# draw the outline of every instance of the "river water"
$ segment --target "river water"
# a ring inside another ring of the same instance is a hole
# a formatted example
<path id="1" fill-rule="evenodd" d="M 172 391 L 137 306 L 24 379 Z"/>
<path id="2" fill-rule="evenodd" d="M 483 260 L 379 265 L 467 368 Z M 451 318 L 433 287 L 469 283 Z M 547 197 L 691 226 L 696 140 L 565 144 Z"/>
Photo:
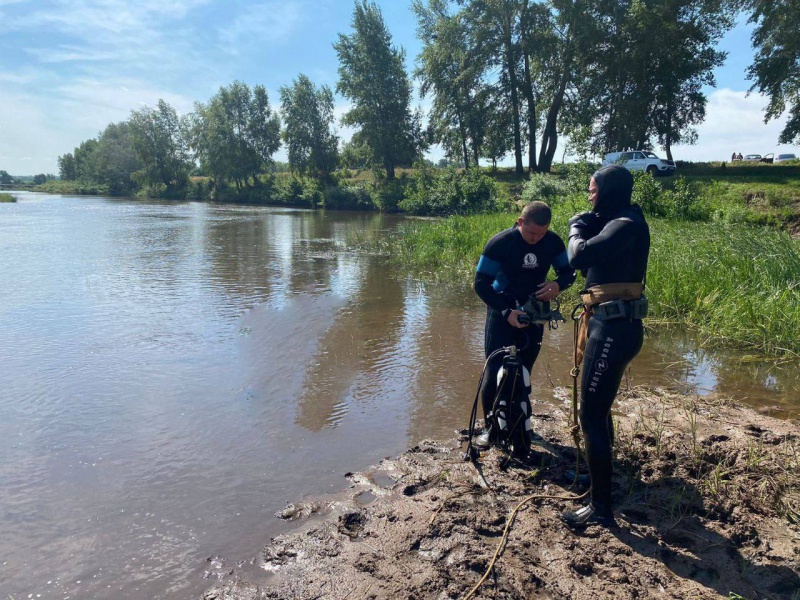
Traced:
<path id="1" fill-rule="evenodd" d="M 198 598 L 221 566 L 255 558 L 268 539 L 290 527 L 273 516 L 290 501 L 347 487 L 344 472 L 362 469 L 425 438 L 450 438 L 456 428 L 465 427 L 482 363 L 483 306 L 470 290 L 470 282 L 444 287 L 401 276 L 375 257 L 348 250 L 348 239 L 386 233 L 402 219 L 394 216 L 18 193 L 18 203 L 0 206 L 0 598 Z M 629 375 L 631 384 L 676 386 L 775 409 L 780 416 L 797 416 L 799 383 L 797 366 L 747 360 L 734 354 L 704 352 L 689 336 L 674 331 L 648 338 Z M 570 327 L 546 333 L 545 348 L 534 370 L 534 398 L 555 403 L 553 387 L 569 385 Z"/>

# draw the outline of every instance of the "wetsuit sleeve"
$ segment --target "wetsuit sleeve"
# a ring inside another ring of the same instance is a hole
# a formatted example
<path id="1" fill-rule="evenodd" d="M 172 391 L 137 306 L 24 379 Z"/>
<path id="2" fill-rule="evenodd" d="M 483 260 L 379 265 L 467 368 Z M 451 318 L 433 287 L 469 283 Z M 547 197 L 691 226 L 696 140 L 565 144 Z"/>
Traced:
<path id="1" fill-rule="evenodd" d="M 502 264 L 498 261 L 488 257 L 486 254 L 482 254 L 479 260 L 474 281 L 474 288 L 479 297 L 490 307 L 501 312 L 508 307 L 502 295 L 495 290 L 494 285 L 497 276 L 501 270 Z"/>
<path id="2" fill-rule="evenodd" d="M 557 276 L 555 280 L 559 287 L 560 291 L 563 291 L 572 285 L 576 278 L 576 273 L 569 263 L 568 255 L 565 248 L 553 261 L 553 268 L 555 271 Z"/>
<path id="3" fill-rule="evenodd" d="M 583 239 L 584 232 L 574 224 L 570 228 L 568 247 L 568 254 L 569 264 L 576 269 L 587 269 L 602 262 L 620 256 L 630 248 L 634 242 L 636 237 L 634 233 L 635 224 L 631 219 L 623 217 L 610 221 L 599 234 L 588 239 Z"/>

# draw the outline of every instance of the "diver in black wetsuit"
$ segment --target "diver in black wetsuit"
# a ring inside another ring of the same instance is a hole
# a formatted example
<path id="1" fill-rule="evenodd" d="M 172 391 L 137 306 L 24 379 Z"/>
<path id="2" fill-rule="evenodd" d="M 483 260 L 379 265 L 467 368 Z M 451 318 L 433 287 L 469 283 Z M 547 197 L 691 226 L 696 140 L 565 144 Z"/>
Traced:
<path id="1" fill-rule="evenodd" d="M 586 449 L 591 481 L 591 503 L 576 511 L 566 512 L 561 516 L 570 526 L 583 526 L 593 523 L 613 525 L 611 482 L 613 431 L 611 408 L 627 365 L 640 351 L 643 341 L 642 317 L 646 312 L 646 301 L 642 295 L 650 244 L 649 227 L 639 206 L 631 203 L 633 177 L 627 169 L 616 164 L 599 169 L 592 177 L 589 188 L 589 199 L 593 206 L 593 211 L 577 215 L 570 220 L 568 251 L 570 265 L 585 274 L 587 294 L 581 294 L 587 311 L 588 334 L 582 366 L 580 409 L 581 424 L 586 440 Z"/>
<path id="2" fill-rule="evenodd" d="M 521 307 L 533 293 L 538 300 L 550 301 L 575 281 L 575 272 L 568 263 L 565 245 L 559 236 L 549 230 L 551 211 L 547 204 L 538 201 L 527 204 L 518 220 L 512 227 L 493 236 L 485 246 L 477 266 L 474 289 L 487 306 L 485 333 L 485 357 L 503 347 L 514 345 L 521 350 L 522 361 L 529 373 L 540 351 L 543 332 L 543 324 L 520 324 Z M 487 366 L 481 396 L 487 430 L 473 441 L 476 446 L 486 448 L 494 441 L 488 427 L 497 385 L 495 375 L 504 357 L 499 353 Z M 555 281 L 545 281 L 551 265 L 558 276 Z"/>

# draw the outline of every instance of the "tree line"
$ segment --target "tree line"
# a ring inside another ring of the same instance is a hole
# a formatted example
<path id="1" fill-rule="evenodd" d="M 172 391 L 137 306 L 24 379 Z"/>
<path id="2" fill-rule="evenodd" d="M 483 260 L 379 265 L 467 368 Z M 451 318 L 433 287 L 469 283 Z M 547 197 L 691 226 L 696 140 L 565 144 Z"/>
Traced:
<path id="1" fill-rule="evenodd" d="M 339 60 L 337 91 L 351 103 L 340 124 L 355 128 L 351 141 L 340 143 L 333 112 L 333 90 L 302 75 L 279 90 L 279 106 L 273 107 L 264 86 L 235 82 L 222 88 L 206 103 L 197 102 L 189 115 L 180 115 L 166 102 L 132 111 L 127 121 L 109 124 L 103 132 L 58 159 L 61 179 L 98 182 L 114 194 L 144 193 L 155 196 L 186 197 L 191 175 L 204 175 L 210 193 L 248 194 L 271 183 L 264 175 L 279 169 L 272 156 L 285 145 L 289 171 L 322 187 L 335 185 L 337 168 L 377 169 L 388 182 L 395 178 L 397 168 L 414 164 L 431 144 L 440 144 L 450 161 L 467 168 L 513 156 L 516 172 L 549 172 L 559 149 L 586 156 L 624 148 L 650 149 L 657 144 L 672 158 L 672 146 L 696 142 L 696 127 L 705 117 L 707 100 L 702 87 L 715 85 L 713 71 L 727 56 L 715 46 L 744 10 L 756 25 L 753 40 L 758 52 L 748 72 L 756 88 L 771 99 L 765 118 L 776 118 L 789 106 L 790 118 L 780 141 L 800 141 L 800 45 L 797 41 L 800 0 L 412 0 L 422 50 L 412 74 L 406 73 L 404 49 L 396 47 L 378 6 L 370 0 L 355 0 L 351 33 L 339 35 L 333 45 Z M 412 108 L 412 79 L 432 102 L 428 115 Z"/>

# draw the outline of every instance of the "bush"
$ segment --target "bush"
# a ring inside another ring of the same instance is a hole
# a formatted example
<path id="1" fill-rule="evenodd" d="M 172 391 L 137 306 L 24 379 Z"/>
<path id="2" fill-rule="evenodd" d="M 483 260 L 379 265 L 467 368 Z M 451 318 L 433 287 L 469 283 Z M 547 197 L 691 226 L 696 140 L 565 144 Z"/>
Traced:
<path id="1" fill-rule="evenodd" d="M 565 164 L 559 167 L 559 172 L 562 173 L 565 180 L 567 189 L 570 193 L 588 195 L 588 188 L 591 177 L 597 169 L 597 165 L 586 162 L 578 162 Z"/>
<path id="2" fill-rule="evenodd" d="M 99 195 L 106 196 L 110 195 L 109 190 L 107 185 L 93 182 L 68 180 L 49 180 L 42 184 L 36 187 L 36 191 L 58 194 Z"/>
<path id="3" fill-rule="evenodd" d="M 407 212 L 420 215 L 436 215 L 440 216 L 456 214 L 460 215 L 481 213 L 496 210 L 497 191 L 493 180 L 476 169 L 457 170 L 451 167 L 446 169 L 434 169 L 419 163 L 417 169 L 406 188 L 404 199 L 399 202 L 398 207 Z"/>
<path id="4" fill-rule="evenodd" d="M 385 181 L 379 184 L 372 195 L 373 202 L 378 209 L 384 212 L 396 212 L 405 195 L 408 184 L 407 178 L 402 178 L 402 180 L 395 180 L 391 182 Z"/>
<path id="5" fill-rule="evenodd" d="M 284 177 L 276 178 L 275 182 L 274 189 L 271 195 L 273 202 L 290 206 L 313 208 L 318 204 L 322 202 L 322 193 L 317 188 L 315 183 L 300 178 L 295 176 Z"/>
<path id="6" fill-rule="evenodd" d="M 673 190 L 664 191 L 662 203 L 667 209 L 667 216 L 678 219 L 689 220 L 707 220 L 709 217 L 709 212 L 702 204 L 693 184 L 683 177 L 678 177 L 675 181 Z"/>
<path id="7" fill-rule="evenodd" d="M 698 193 L 695 185 L 684 177 L 676 178 L 671 189 L 664 190 L 660 183 L 655 180 L 649 173 L 641 172 L 633 172 L 634 178 L 633 201 L 639 204 L 647 215 L 684 220 L 708 220 L 711 216 L 711 210 L 702 199 Z"/>
<path id="8" fill-rule="evenodd" d="M 632 198 L 634 202 L 638 203 L 646 214 L 654 216 L 666 216 L 668 211 L 659 201 L 659 197 L 663 191 L 661 186 L 649 173 L 638 171 L 632 173 L 634 178 L 633 194 Z"/>
<path id="9" fill-rule="evenodd" d="M 350 210 L 371 210 L 376 208 L 370 193 L 364 186 L 358 185 L 347 185 L 343 186 L 330 186 L 326 188 L 323 193 L 323 201 L 325 209 Z"/>
<path id="10" fill-rule="evenodd" d="M 525 204 L 535 201 L 544 201 L 551 205 L 570 193 L 568 182 L 562 179 L 557 176 L 546 173 L 532 173 L 530 178 L 523 186 L 521 198 Z M 587 178 L 584 187 L 588 186 L 589 177 Z"/>
<path id="11" fill-rule="evenodd" d="M 211 199 L 212 193 L 212 184 L 210 179 L 197 177 L 198 178 L 192 178 L 189 184 L 187 194 L 188 199 L 201 201 Z"/>

